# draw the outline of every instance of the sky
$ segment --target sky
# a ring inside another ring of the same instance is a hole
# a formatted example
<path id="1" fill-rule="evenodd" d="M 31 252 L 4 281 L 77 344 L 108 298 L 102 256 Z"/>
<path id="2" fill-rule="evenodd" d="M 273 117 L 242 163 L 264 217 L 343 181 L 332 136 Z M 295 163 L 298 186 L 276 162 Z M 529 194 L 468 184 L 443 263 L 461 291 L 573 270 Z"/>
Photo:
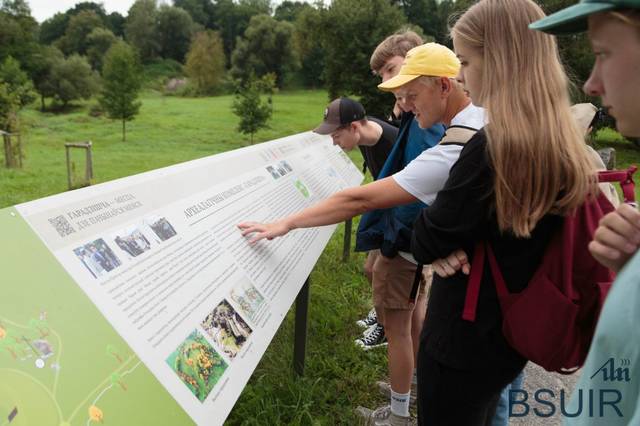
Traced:
<path id="1" fill-rule="evenodd" d="M 64 12 L 76 4 L 82 2 L 79 0 L 26 0 L 30 7 L 32 15 L 39 23 L 51 17 L 58 12 Z M 131 6 L 134 2 L 134 0 L 104 0 L 102 2 L 107 13 L 110 13 L 116 11 L 125 16 Z"/>
<path id="2" fill-rule="evenodd" d="M 26 0 L 30 7 L 32 15 L 39 23 L 51 17 L 58 12 L 64 12 L 78 3 L 85 0 Z M 118 12 L 124 16 L 126 16 L 130 7 L 134 2 L 134 0 L 103 0 L 101 2 L 104 6 L 107 13 Z M 272 0 L 272 5 L 278 5 L 283 0 Z M 171 0 L 160 0 L 159 4 L 163 3 L 172 4 Z M 310 2 L 312 0 L 297 0 Z M 91 0 L 97 3 L 100 0 Z"/>

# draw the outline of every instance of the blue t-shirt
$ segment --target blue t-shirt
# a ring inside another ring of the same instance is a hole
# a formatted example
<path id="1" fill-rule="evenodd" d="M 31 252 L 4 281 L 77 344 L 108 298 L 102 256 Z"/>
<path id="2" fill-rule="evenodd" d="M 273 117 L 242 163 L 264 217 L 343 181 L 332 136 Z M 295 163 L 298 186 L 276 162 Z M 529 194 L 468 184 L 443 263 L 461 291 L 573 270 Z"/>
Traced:
<path id="1" fill-rule="evenodd" d="M 440 124 L 437 124 L 427 129 L 421 129 L 415 117 L 411 122 L 409 129 L 407 146 L 406 146 L 403 158 L 403 168 L 424 151 L 436 145 L 442 137 L 444 133 L 444 126 Z"/>

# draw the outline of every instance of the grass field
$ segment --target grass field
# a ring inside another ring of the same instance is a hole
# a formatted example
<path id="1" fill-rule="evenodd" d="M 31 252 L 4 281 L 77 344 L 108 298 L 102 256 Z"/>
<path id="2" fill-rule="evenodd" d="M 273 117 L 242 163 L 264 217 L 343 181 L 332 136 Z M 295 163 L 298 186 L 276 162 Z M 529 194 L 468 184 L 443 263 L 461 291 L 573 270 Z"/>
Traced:
<path id="1" fill-rule="evenodd" d="M 82 105 L 65 114 L 43 113 L 34 108 L 26 109 L 21 115 L 26 156 L 24 170 L 9 170 L 0 167 L 0 207 L 6 206 L 65 191 L 67 186 L 64 143 L 92 140 L 93 146 L 95 183 L 102 182 L 249 145 L 249 137 L 236 132 L 238 119 L 230 111 L 232 97 L 192 98 L 165 97 L 153 92 L 146 92 L 142 98 L 143 104 L 139 115 L 134 121 L 127 123 L 127 142 L 121 142 L 121 123 L 102 117 L 95 118 L 88 115 L 88 105 Z M 274 113 L 270 129 L 259 131 L 256 136 L 257 141 L 269 140 L 311 129 L 317 125 L 322 116 L 327 100 L 327 93 L 319 91 L 302 91 L 292 93 L 276 94 L 274 98 Z"/>
<path id="2" fill-rule="evenodd" d="M 359 405 L 374 407 L 384 401 L 374 389 L 374 383 L 386 375 L 385 350 L 378 350 L 365 353 L 354 346 L 353 341 L 361 331 L 354 323 L 369 307 L 370 293 L 361 269 L 364 255 L 352 253 L 350 261 L 343 263 L 341 259 L 344 227 L 340 226 L 317 265 L 312 276 L 306 368 L 304 378 L 295 377 L 292 368 L 293 331 L 294 325 L 292 311 L 286 318 L 228 419 L 229 425 L 310 425 L 357 424 L 353 409 Z M 82 105 L 71 112 L 59 115 L 28 109 L 22 115 L 26 148 L 25 167 L 21 170 L 0 169 L 0 208 L 64 191 L 67 185 L 64 143 L 92 140 L 94 149 L 95 182 L 102 182 L 248 145 L 248 137 L 236 133 L 237 118 L 230 113 L 231 96 L 199 99 L 164 97 L 150 91 L 144 94 L 141 115 L 128 125 L 127 142 L 121 142 L 120 123 L 103 118 L 92 118 L 87 113 L 89 105 Z M 321 91 L 302 91 L 277 94 L 274 99 L 274 115 L 270 129 L 259 132 L 255 140 L 263 141 L 308 130 L 318 124 L 327 101 L 326 93 Z M 614 146 L 618 155 L 618 168 L 640 162 L 640 151 L 610 131 L 602 131 L 598 136 L 597 147 Z M 361 165 L 360 154 L 354 151 L 352 158 Z"/>

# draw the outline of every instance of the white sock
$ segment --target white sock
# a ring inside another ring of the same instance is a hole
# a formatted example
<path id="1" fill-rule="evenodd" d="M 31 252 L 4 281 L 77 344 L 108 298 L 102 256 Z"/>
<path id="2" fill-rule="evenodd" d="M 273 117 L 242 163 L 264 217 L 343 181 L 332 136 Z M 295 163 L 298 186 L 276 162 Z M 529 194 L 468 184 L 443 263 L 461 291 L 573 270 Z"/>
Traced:
<path id="1" fill-rule="evenodd" d="M 396 415 L 405 417 L 409 416 L 409 412 L 410 392 L 403 394 L 394 392 L 392 388 L 391 393 L 391 412 Z"/>
<path id="2" fill-rule="evenodd" d="M 413 370 L 413 374 L 411 383 L 415 385 L 417 385 L 417 370 L 415 367 Z"/>

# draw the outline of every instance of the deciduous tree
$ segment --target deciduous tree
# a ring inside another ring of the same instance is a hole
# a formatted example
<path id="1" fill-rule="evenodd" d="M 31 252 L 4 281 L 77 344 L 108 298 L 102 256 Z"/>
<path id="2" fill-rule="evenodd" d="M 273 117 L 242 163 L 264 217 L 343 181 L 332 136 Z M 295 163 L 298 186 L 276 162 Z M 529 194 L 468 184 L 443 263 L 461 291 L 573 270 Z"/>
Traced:
<path id="1" fill-rule="evenodd" d="M 249 24 L 251 17 L 260 14 L 270 14 L 271 10 L 270 0 L 240 0 L 236 2 L 233 0 L 218 0 L 215 4 L 216 10 L 215 18 L 212 27 L 219 30 L 224 43 L 225 52 L 225 56 L 230 60 L 236 45 L 237 38 L 243 35 Z"/>
<path id="2" fill-rule="evenodd" d="M 92 10 L 84 10 L 70 18 L 67 28 L 63 37 L 58 42 L 58 47 L 67 55 L 75 53 L 82 55 L 86 55 L 89 43 L 88 38 L 89 34 L 97 28 L 104 28 L 104 24 L 101 18 Z"/>
<path id="3" fill-rule="evenodd" d="M 190 15 L 184 9 L 170 6 L 164 5 L 159 8 L 157 16 L 157 35 L 160 48 L 160 53 L 163 58 L 173 59 L 179 62 L 184 62 L 185 56 L 188 50 L 194 31 L 194 23 Z"/>
<path id="4" fill-rule="evenodd" d="M 294 23 L 293 44 L 300 62 L 300 68 L 298 72 L 302 81 L 306 87 L 322 87 L 324 83 L 324 77 L 325 59 L 326 53 L 323 44 L 321 41 L 325 30 L 323 14 L 325 9 L 309 7 L 301 10 L 298 14 Z"/>
<path id="5" fill-rule="evenodd" d="M 160 44 L 157 38 L 157 11 L 156 0 L 136 0 L 129 10 L 125 26 L 125 35 L 127 40 L 138 52 L 143 62 L 148 62 L 156 57 L 160 48 Z"/>
<path id="6" fill-rule="evenodd" d="M 237 93 L 232 104 L 232 110 L 240 119 L 237 129 L 241 133 L 250 135 L 250 141 L 253 145 L 254 135 L 259 129 L 268 128 L 268 121 L 272 114 L 272 96 L 275 86 L 275 76 L 272 74 L 263 76 L 260 80 L 252 76 L 243 82 L 238 82 Z M 262 98 L 261 94 L 266 94 L 266 99 Z"/>
<path id="7" fill-rule="evenodd" d="M 111 30 L 105 28 L 99 27 L 93 30 L 87 37 L 87 56 L 90 64 L 94 70 L 101 70 L 104 56 L 111 46 L 116 42 L 117 38 Z"/>
<path id="8" fill-rule="evenodd" d="M 193 20 L 195 22 L 201 25 L 205 28 L 213 28 L 216 14 L 216 5 L 211 0 L 174 0 L 174 6 L 181 8 L 187 11 Z"/>
<path id="9" fill-rule="evenodd" d="M 267 15 L 255 15 L 251 20 L 242 38 L 238 41 L 232 57 L 232 67 L 231 72 L 235 79 L 247 80 L 252 73 L 258 77 L 271 73 L 276 74 L 276 83 L 278 87 L 282 87 L 285 77 L 299 66 L 293 43 L 293 25 L 288 22 L 278 21 Z"/>
<path id="10" fill-rule="evenodd" d="M 80 99 L 88 99 L 95 93 L 98 87 L 97 78 L 85 57 L 75 54 L 67 58 L 55 62 L 51 71 L 51 83 L 53 87 L 54 96 L 54 100 L 61 102 L 64 108 L 71 102 Z"/>
<path id="11" fill-rule="evenodd" d="M 206 95 L 214 93 L 222 78 L 226 62 L 224 54 L 223 44 L 221 39 L 219 33 L 210 30 L 203 32 L 197 33 L 194 38 L 187 56 L 185 69 L 188 77 L 197 94 Z"/>
<path id="12" fill-rule="evenodd" d="M 100 99 L 100 103 L 107 112 L 110 118 L 122 120 L 122 140 L 126 141 L 126 121 L 133 120 L 138 113 L 141 103 L 137 100 L 142 84 L 142 67 L 134 49 L 124 42 L 117 42 L 110 48 L 105 57 L 102 73 L 103 81 L 103 88 Z"/>
<path id="13" fill-rule="evenodd" d="M 32 83 L 26 73 L 20 69 L 20 65 L 13 57 L 8 57 L 0 65 L 0 130 L 12 132 L 18 130 L 17 114 L 20 109 L 35 99 Z"/>
<path id="14" fill-rule="evenodd" d="M 11 132 L 16 131 L 16 115 L 19 108 L 19 102 L 16 95 L 10 92 L 8 84 L 0 82 L 0 130 Z"/>
<path id="15" fill-rule="evenodd" d="M 36 91 L 40 94 L 41 102 L 41 110 L 44 111 L 45 107 L 45 98 L 50 98 L 55 96 L 55 85 L 52 78 L 52 69 L 57 62 L 64 60 L 64 56 L 62 52 L 54 46 L 41 46 L 35 57 L 35 61 L 38 65 L 33 74 L 32 77 Z"/>
<path id="16" fill-rule="evenodd" d="M 30 14 L 28 6 L 21 0 L 17 1 L 0 1 L 0 63 L 10 56 L 19 61 L 22 69 L 26 71 L 30 76 L 34 63 L 32 57 L 38 46 L 38 24 Z"/>
<path id="17" fill-rule="evenodd" d="M 330 26 L 332 31 L 325 31 L 323 36 L 326 58 L 325 77 L 331 99 L 344 95 L 357 95 L 369 115 L 387 116 L 394 104 L 392 95 L 385 94 L 377 89 L 378 80 L 370 74 L 369 59 L 377 44 L 405 24 L 407 20 L 399 7 L 391 5 L 388 0 L 333 0 L 326 14 L 325 26 Z"/>
<path id="18" fill-rule="evenodd" d="M 8 57 L 0 65 L 0 82 L 6 84 L 8 92 L 13 96 L 14 96 L 20 108 L 24 107 L 35 100 L 35 95 L 32 82 L 28 75 L 20 67 L 20 63 L 12 57 Z"/>
<path id="19" fill-rule="evenodd" d="M 274 19 L 281 20 L 291 22 L 295 21 L 301 12 L 310 9 L 314 8 L 308 3 L 297 1 L 285 0 L 276 7 L 274 14 Z"/>

